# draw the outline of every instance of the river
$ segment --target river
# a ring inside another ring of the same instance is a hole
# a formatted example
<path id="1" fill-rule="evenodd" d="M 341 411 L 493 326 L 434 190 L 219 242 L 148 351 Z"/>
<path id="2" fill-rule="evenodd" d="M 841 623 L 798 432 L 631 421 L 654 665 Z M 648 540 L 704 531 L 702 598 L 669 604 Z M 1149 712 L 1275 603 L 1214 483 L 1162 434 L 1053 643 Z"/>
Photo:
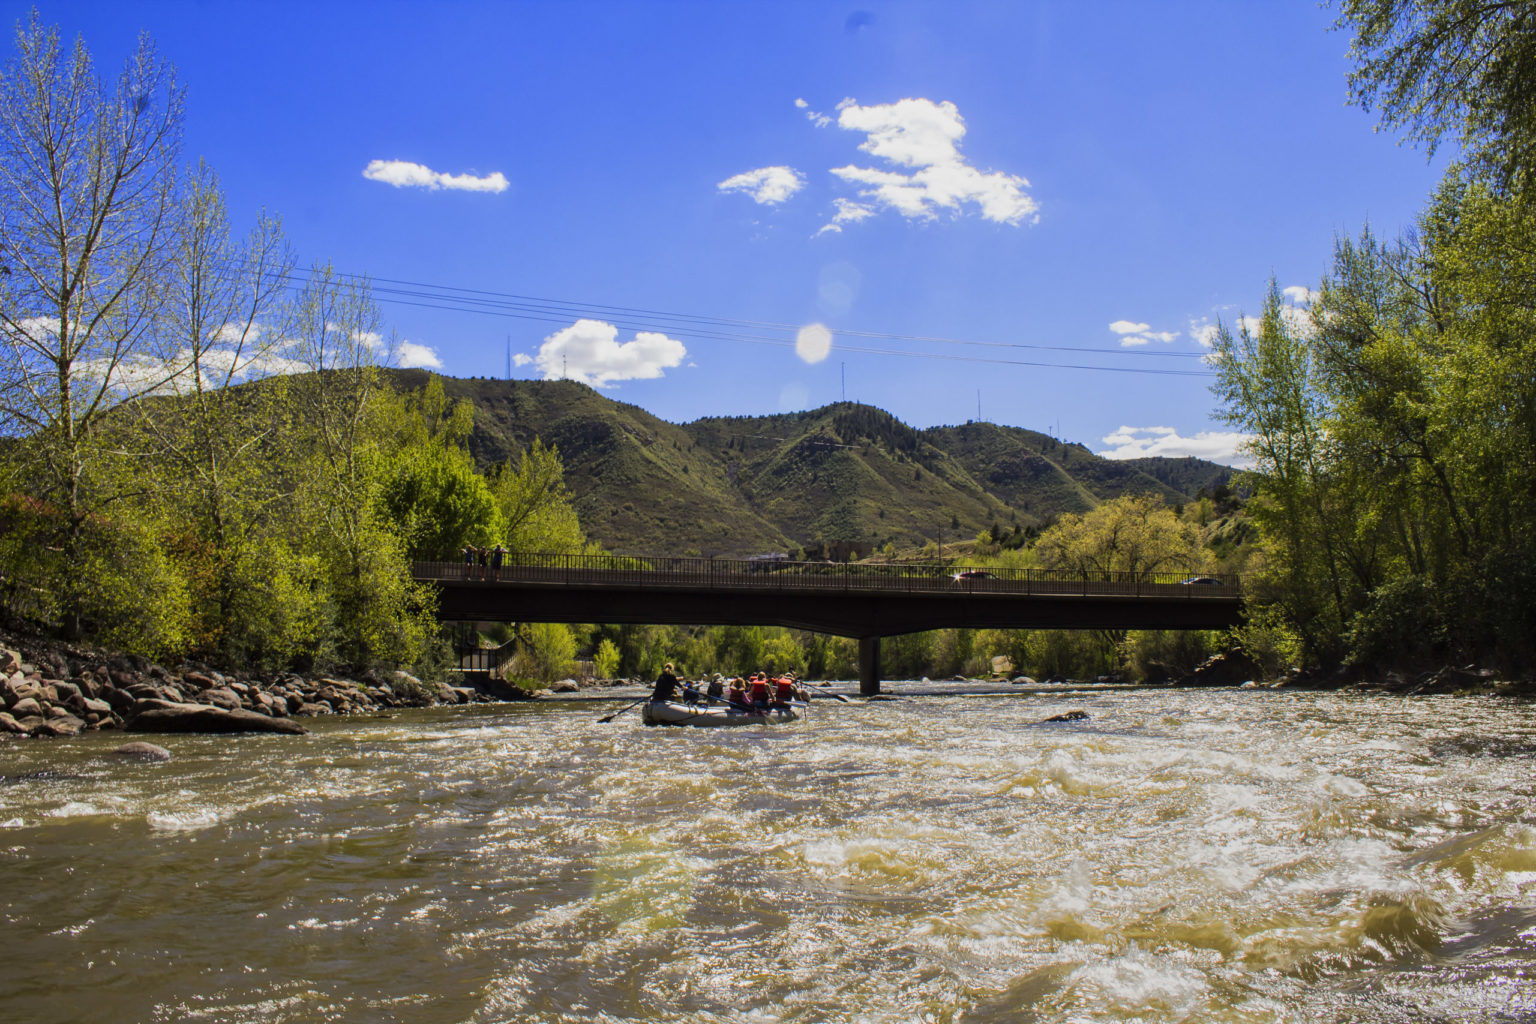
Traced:
<path id="1" fill-rule="evenodd" d="M 218 1021 L 619 1022 L 1518 1021 L 1536 1016 L 1536 707 L 1499 698 L 1410 698 L 1300 692 L 1125 690 L 1024 696 L 948 696 L 865 704 L 817 703 L 808 721 L 774 728 L 707 731 L 644 729 L 636 711 L 600 724 L 619 704 L 536 703 L 402 713 L 390 718 L 311 720 L 312 736 L 163 737 L 171 762 L 122 764 L 109 755 L 122 735 L 0 744 L 0 1020 L 38 1022 Z M 1087 721 L 1041 723 L 1072 708 L 1088 712 Z"/>

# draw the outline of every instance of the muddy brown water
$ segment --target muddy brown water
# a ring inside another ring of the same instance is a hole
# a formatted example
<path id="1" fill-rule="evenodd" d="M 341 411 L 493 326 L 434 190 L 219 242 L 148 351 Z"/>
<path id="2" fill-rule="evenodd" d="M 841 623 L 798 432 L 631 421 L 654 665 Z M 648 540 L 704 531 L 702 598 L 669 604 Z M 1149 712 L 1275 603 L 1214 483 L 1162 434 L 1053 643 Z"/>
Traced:
<path id="1" fill-rule="evenodd" d="M 645 729 L 634 712 L 600 724 L 623 701 L 495 706 L 314 722 L 309 737 L 161 737 L 174 756 L 167 764 L 119 763 L 109 752 L 124 736 L 0 744 L 0 1021 L 204 1021 L 621 1022 L 1527 1021 L 1536 1016 L 1536 707 L 1499 698 L 1404 698 L 1274 691 L 1105 691 L 1027 696 L 946 696 L 873 704 L 817 703 L 809 720 L 786 727 L 710 731 Z M 1041 724 L 1041 719 L 1080 707 L 1089 720 Z"/>

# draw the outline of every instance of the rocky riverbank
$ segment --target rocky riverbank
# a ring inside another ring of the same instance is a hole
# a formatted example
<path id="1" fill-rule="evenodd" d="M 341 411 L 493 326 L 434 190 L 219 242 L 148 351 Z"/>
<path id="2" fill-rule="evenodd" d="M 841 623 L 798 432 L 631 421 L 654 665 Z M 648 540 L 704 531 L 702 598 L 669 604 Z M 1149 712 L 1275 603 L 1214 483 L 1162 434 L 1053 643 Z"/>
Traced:
<path id="1" fill-rule="evenodd" d="M 187 663 L 174 670 L 136 656 L 110 654 L 44 643 L 17 643 L 14 638 L 0 638 L 0 681 L 0 737 L 67 737 L 93 730 L 122 730 L 134 732 L 306 732 L 299 719 L 316 716 L 371 713 L 390 708 L 485 702 L 497 699 L 469 687 L 428 684 L 404 672 L 362 673 L 356 679 L 330 675 L 309 677 L 292 673 L 258 674 L 225 674 L 204 665 Z"/>

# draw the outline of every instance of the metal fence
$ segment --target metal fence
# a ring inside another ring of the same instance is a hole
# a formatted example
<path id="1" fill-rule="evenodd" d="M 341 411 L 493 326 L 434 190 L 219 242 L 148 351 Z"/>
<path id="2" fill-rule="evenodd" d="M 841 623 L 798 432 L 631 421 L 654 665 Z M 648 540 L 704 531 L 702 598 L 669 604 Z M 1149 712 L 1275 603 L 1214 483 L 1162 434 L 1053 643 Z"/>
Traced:
<path id="1" fill-rule="evenodd" d="M 1031 595 L 1147 596 L 1229 600 L 1241 596 L 1241 578 L 1231 574 L 1194 574 L 1185 569 L 1138 572 L 989 568 L 893 563 L 880 564 L 685 557 L 650 557 L 540 553 L 508 553 L 499 567 L 448 561 L 417 561 L 412 570 L 416 580 L 495 586 L 499 584 L 537 584 L 698 590 L 865 591 Z"/>

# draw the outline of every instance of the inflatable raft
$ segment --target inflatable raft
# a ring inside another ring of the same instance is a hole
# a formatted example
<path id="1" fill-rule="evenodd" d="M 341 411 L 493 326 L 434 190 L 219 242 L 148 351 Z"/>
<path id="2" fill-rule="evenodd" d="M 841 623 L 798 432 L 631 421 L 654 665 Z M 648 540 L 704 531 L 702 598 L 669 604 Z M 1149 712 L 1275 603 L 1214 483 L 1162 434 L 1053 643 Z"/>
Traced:
<path id="1" fill-rule="evenodd" d="M 717 704 L 712 706 L 698 705 L 692 706 L 672 701 L 647 701 L 642 708 L 642 719 L 647 726 L 666 725 L 705 727 L 723 727 L 774 724 L 794 721 L 803 717 L 804 705 L 774 708 L 765 714 L 755 713 Z"/>

